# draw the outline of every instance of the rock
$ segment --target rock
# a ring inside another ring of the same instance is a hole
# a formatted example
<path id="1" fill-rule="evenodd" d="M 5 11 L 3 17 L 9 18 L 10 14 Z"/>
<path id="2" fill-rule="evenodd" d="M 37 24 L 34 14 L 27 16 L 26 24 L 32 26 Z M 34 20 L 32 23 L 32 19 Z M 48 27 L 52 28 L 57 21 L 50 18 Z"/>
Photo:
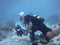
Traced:
<path id="1" fill-rule="evenodd" d="M 7 22 L 3 24 L 0 25 L 0 39 L 1 41 L 8 37 L 10 37 L 13 33 L 13 28 L 15 27 L 15 23 L 12 21 L 8 21 L 10 22 Z"/>

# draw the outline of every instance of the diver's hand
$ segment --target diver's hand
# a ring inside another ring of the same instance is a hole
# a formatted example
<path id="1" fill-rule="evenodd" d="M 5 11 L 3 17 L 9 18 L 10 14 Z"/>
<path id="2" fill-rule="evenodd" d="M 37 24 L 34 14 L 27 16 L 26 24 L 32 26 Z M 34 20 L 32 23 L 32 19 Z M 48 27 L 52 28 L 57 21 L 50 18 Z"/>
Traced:
<path id="1" fill-rule="evenodd" d="M 23 33 L 26 37 L 28 34 L 29 33 L 25 30 L 23 30 Z"/>

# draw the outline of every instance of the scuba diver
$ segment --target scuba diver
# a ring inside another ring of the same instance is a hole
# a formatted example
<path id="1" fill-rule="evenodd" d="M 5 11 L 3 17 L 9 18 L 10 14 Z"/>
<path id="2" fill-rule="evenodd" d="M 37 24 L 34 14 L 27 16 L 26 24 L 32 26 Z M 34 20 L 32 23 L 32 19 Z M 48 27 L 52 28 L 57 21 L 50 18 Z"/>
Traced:
<path id="1" fill-rule="evenodd" d="M 48 43 L 49 41 L 49 40 L 56 36 L 60 33 L 60 25 L 56 26 L 56 28 L 51 29 L 47 27 L 44 23 L 45 19 L 44 21 L 44 18 L 42 18 L 36 15 L 32 16 L 34 15 L 28 15 L 24 16 L 24 12 L 20 13 L 21 17 L 20 15 L 20 21 L 24 22 L 23 23 L 28 25 L 26 30 L 27 31 L 23 32 L 26 36 L 30 31 L 30 37 L 31 41 L 34 41 L 35 40 L 35 36 L 34 32 L 38 31 L 38 30 L 42 32 L 45 37 L 45 38 L 47 41 Z M 37 44 L 31 44 L 34 45 L 39 45 Z"/>

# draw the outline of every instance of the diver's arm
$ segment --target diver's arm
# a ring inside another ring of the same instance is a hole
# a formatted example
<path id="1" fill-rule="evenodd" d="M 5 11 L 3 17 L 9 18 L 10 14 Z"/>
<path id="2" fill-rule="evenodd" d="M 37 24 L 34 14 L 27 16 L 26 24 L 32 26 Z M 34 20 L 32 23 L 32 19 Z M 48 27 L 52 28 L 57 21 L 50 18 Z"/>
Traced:
<path id="1" fill-rule="evenodd" d="M 27 36 L 32 27 L 32 22 L 29 22 L 28 26 L 26 30 L 27 31 L 23 31 L 24 35 Z"/>

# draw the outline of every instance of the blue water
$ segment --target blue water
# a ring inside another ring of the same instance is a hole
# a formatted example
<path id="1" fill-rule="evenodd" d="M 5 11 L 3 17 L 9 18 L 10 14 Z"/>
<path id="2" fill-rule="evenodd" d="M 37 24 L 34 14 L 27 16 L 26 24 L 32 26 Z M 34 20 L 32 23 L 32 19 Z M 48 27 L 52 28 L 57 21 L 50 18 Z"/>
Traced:
<path id="1" fill-rule="evenodd" d="M 48 16 L 49 18 L 50 15 L 54 15 L 55 14 L 59 16 L 60 14 L 60 0 L 0 0 L 0 23 L 5 22 L 9 20 L 14 20 L 15 22 L 19 21 L 19 12 L 24 11 L 26 15 L 27 14 L 31 12 L 35 14 L 41 15 L 40 16 L 45 18 L 46 20 Z"/>

